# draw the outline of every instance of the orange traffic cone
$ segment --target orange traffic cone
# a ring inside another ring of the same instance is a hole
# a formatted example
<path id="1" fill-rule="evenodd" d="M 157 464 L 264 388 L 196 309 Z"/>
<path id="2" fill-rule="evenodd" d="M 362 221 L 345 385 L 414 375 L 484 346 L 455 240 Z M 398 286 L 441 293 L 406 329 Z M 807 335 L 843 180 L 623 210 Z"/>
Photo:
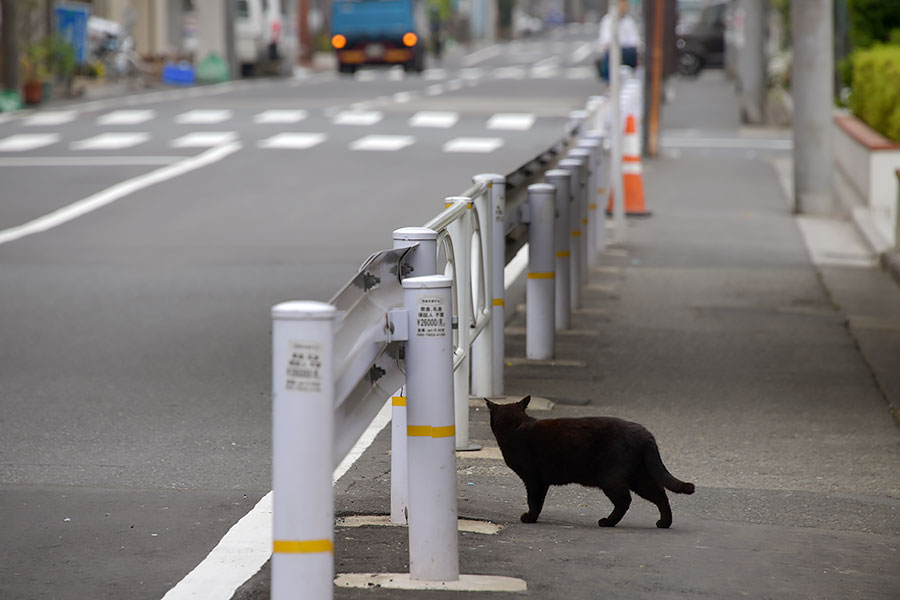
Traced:
<path id="1" fill-rule="evenodd" d="M 647 209 L 645 203 L 640 152 L 640 146 L 637 131 L 635 115 L 629 114 L 626 120 L 625 133 L 623 141 L 623 162 L 622 166 L 623 184 L 623 190 L 625 198 L 625 212 L 627 216 L 648 216 L 652 213 Z M 613 214 L 613 194 L 610 190 L 607 214 Z"/>

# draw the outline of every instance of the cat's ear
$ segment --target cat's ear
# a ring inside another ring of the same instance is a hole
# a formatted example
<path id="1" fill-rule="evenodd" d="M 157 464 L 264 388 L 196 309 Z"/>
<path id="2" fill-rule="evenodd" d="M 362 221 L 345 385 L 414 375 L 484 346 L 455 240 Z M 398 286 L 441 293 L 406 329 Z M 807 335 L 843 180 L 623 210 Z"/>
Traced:
<path id="1" fill-rule="evenodd" d="M 531 395 L 529 395 L 525 397 L 520 401 L 518 403 L 523 410 L 526 409 L 529 404 L 531 399 Z"/>
<path id="2" fill-rule="evenodd" d="M 495 409 L 499 406 L 495 403 L 491 401 L 486 398 L 483 398 L 487 406 L 492 413 Z"/>

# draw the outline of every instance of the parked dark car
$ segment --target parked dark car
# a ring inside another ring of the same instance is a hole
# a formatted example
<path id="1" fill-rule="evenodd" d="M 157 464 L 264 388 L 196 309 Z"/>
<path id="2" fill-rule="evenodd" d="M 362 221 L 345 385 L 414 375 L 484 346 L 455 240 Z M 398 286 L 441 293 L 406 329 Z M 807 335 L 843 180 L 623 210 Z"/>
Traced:
<path id="1" fill-rule="evenodd" d="M 703 68 L 724 66 L 725 46 L 725 17 L 729 2 L 715 2 L 704 7 L 696 21 L 688 25 L 676 35 L 676 47 L 678 55 L 678 69 L 681 74 L 691 76 L 698 74 Z"/>

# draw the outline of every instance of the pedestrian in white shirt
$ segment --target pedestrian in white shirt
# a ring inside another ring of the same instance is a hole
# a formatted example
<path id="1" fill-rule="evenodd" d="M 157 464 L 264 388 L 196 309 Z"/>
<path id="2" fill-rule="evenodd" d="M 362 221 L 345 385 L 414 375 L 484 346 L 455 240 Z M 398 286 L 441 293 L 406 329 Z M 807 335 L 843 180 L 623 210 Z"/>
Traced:
<path id="1" fill-rule="evenodd" d="M 628 0 L 619 0 L 619 17 L 618 34 L 619 42 L 622 52 L 622 64 L 633 68 L 637 66 L 638 60 L 638 52 L 641 42 L 636 21 L 628 12 Z M 599 56 L 597 66 L 601 77 L 608 81 L 609 50 L 612 40 L 612 19 L 609 12 L 602 17 L 599 26 L 598 51 Z"/>

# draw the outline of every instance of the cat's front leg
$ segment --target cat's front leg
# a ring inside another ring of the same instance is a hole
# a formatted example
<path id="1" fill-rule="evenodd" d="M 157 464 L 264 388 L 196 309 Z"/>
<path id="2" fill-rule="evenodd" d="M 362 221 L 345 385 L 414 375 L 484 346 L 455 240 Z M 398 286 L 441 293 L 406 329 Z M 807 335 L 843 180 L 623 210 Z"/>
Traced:
<path id="1" fill-rule="evenodd" d="M 521 521 L 525 523 L 533 523 L 537 521 L 543 505 L 549 486 L 549 485 L 542 482 L 533 482 L 531 483 L 526 483 L 527 498 L 529 510 L 521 515 Z"/>

